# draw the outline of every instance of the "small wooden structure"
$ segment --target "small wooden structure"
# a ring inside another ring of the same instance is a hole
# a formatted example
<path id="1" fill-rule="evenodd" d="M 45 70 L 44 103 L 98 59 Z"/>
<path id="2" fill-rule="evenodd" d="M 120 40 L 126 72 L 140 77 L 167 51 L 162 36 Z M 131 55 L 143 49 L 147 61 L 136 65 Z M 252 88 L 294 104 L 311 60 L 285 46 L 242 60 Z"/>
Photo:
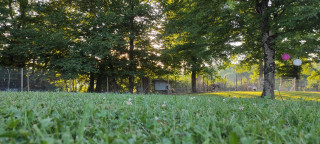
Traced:
<path id="1" fill-rule="evenodd" d="M 173 92 L 172 85 L 172 81 L 164 80 L 153 80 L 154 90 L 155 93 L 168 94 L 174 93 Z"/>

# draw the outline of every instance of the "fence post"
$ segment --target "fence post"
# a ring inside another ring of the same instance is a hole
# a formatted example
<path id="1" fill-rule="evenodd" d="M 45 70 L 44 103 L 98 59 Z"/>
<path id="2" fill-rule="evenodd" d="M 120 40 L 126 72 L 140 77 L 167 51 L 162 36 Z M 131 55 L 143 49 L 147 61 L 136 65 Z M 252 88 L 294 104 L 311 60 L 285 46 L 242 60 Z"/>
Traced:
<path id="1" fill-rule="evenodd" d="M 23 68 L 21 68 L 21 92 L 23 92 Z"/>
<path id="2" fill-rule="evenodd" d="M 293 91 L 296 91 L 296 77 L 294 77 L 293 82 Z"/>
<path id="3" fill-rule="evenodd" d="M 29 69 L 27 72 L 27 90 L 29 93 L 30 89 L 30 87 L 29 80 L 30 82 L 29 78 L 30 74 L 29 76 Z"/>
<path id="4" fill-rule="evenodd" d="M 236 92 L 238 88 L 237 87 L 238 82 L 237 81 L 237 73 L 235 78 L 236 84 L 236 90 L 235 88 Z"/>
<path id="5" fill-rule="evenodd" d="M 280 77 L 279 88 L 279 92 L 281 90 L 282 82 L 282 77 Z"/>
<path id="6" fill-rule="evenodd" d="M 11 78 L 10 71 L 11 70 L 7 69 L 8 73 L 8 79 L 9 77 L 8 81 L 7 90 L 10 91 L 10 84 Z"/>
<path id="7" fill-rule="evenodd" d="M 73 92 L 72 91 L 71 79 L 69 79 L 69 92 Z"/>
<path id="8" fill-rule="evenodd" d="M 109 78 L 107 76 L 107 94 L 109 91 Z"/>
<path id="9" fill-rule="evenodd" d="M 169 80 L 169 74 L 167 77 L 167 94 L 169 94 L 169 85 L 170 87 Z"/>

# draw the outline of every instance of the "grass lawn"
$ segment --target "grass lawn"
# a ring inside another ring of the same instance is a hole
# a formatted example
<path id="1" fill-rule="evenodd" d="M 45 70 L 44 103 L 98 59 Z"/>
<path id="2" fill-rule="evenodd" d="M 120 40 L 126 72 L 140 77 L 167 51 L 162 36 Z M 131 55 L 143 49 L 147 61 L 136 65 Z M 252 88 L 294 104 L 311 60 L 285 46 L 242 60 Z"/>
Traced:
<path id="1" fill-rule="evenodd" d="M 282 92 L 283 96 L 292 100 L 283 101 L 254 98 L 261 94 L 257 92 L 224 92 L 193 95 L 143 95 L 121 94 L 100 94 L 76 93 L 32 92 L 27 93 L 10 92 L 0 92 L 0 143 L 125 143 L 205 143 L 209 144 L 214 143 L 308 143 L 320 143 L 320 116 L 319 93 L 312 93 L 302 92 L 290 93 Z"/>
<path id="2" fill-rule="evenodd" d="M 276 97 L 277 100 L 281 100 L 281 95 L 284 100 L 299 100 L 316 101 L 320 101 L 320 92 L 280 92 L 280 96 L 278 91 L 275 91 Z M 218 96 L 227 97 L 246 98 L 255 98 L 261 96 L 262 92 L 258 92 L 242 91 L 230 91 L 228 92 L 216 92 L 200 94 L 198 95 L 207 96 Z"/>

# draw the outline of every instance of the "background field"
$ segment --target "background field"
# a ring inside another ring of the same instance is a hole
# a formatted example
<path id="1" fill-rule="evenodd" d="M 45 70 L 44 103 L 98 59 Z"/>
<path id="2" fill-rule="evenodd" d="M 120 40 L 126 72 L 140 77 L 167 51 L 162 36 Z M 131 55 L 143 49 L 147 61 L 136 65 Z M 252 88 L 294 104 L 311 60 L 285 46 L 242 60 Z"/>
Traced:
<path id="1" fill-rule="evenodd" d="M 284 97 L 294 99 L 284 101 L 255 98 L 260 92 L 226 92 L 191 95 L 143 95 L 121 94 L 105 94 L 32 92 L 28 93 L 6 92 L 0 92 L 0 143 L 71 143 L 75 142 L 80 143 L 199 143 L 289 143 L 320 143 L 320 130 L 319 93 L 283 93 Z M 315 101 L 305 101 L 310 99 Z"/>
<path id="2" fill-rule="evenodd" d="M 276 98 L 277 100 L 281 100 L 281 95 L 284 100 L 301 100 L 316 101 L 320 101 L 320 92 L 280 92 L 280 96 L 278 91 L 276 91 L 275 94 L 276 94 Z M 240 91 L 231 91 L 229 92 L 217 92 L 200 94 L 198 95 L 207 96 L 220 96 L 224 97 L 249 98 L 256 98 L 261 96 L 262 92 L 258 92 Z"/>

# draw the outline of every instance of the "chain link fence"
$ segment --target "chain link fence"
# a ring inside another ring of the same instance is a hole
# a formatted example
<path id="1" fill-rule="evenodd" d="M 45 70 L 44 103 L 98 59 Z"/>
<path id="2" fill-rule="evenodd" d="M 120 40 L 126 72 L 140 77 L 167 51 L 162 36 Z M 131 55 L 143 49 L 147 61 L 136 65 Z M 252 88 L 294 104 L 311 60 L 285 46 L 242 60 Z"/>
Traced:
<path id="1" fill-rule="evenodd" d="M 281 78 L 281 77 L 275 79 L 275 90 L 286 91 L 313 91 L 318 92 L 319 90 L 319 84 L 309 84 L 307 79 L 298 79 L 289 77 L 285 77 Z M 260 81 L 262 82 L 254 81 L 243 81 L 240 79 L 236 81 L 234 80 L 232 81 L 228 80 L 224 82 L 219 82 L 217 83 L 218 87 L 219 88 L 215 90 L 226 91 L 262 91 L 263 85 L 263 80 Z"/>
<path id="2" fill-rule="evenodd" d="M 3 91 L 58 91 L 63 89 L 67 84 L 66 82 L 60 80 L 59 78 L 55 76 L 55 74 L 44 71 L 34 71 L 29 69 L 29 70 L 25 68 L 8 68 L 0 67 L 0 90 Z"/>
<path id="3" fill-rule="evenodd" d="M 78 92 L 87 92 L 89 84 L 89 76 L 80 76 L 76 79 L 63 79 L 58 74 L 47 71 L 39 70 L 36 71 L 31 69 L 21 68 L 8 68 L 0 67 L 0 91 L 55 91 Z M 222 81 L 215 82 L 209 79 L 205 76 L 198 76 L 196 86 L 197 92 L 231 91 L 262 91 L 262 85 L 257 81 L 252 81 L 248 78 L 239 78 L 231 80 L 226 78 Z M 191 93 L 192 90 L 191 85 L 191 77 L 187 75 L 178 75 L 169 77 L 166 79 L 162 79 L 158 82 L 164 82 L 165 90 L 161 92 L 157 92 L 155 88 L 156 82 L 157 79 L 143 78 L 136 78 L 135 87 L 137 93 L 174 93 Z M 285 78 L 280 78 L 275 80 L 276 81 L 275 90 L 286 91 L 319 91 L 319 85 L 309 85 L 307 79 Z M 107 78 L 104 87 L 104 92 L 126 92 L 125 85 L 128 85 L 120 78 L 112 80 Z M 118 88 L 116 90 L 112 90 L 112 83 L 116 84 Z"/>

